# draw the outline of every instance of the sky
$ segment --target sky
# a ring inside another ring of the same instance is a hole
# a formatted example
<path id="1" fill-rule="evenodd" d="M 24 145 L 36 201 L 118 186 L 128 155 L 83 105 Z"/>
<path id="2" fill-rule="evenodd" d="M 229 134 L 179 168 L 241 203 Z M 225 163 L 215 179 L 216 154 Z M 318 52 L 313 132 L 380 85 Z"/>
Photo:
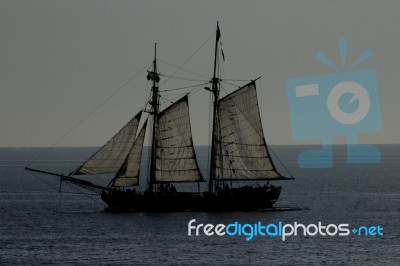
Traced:
<path id="1" fill-rule="evenodd" d="M 376 132 L 361 132 L 358 142 L 383 144 L 400 143 L 400 125 L 398 121 L 400 92 L 399 84 L 400 72 L 400 2 L 395 0 L 274 0 L 246 1 L 150 0 L 124 1 L 88 0 L 84 1 L 38 0 L 2 0 L 0 4 L 0 94 L 0 147 L 101 146 L 143 107 L 149 95 L 150 85 L 146 79 L 146 70 L 154 58 L 154 43 L 157 43 L 158 68 L 161 74 L 194 79 L 189 81 L 161 77 L 161 91 L 204 83 L 212 78 L 214 40 L 217 20 L 220 24 L 222 46 L 226 60 L 221 65 L 222 78 L 234 85 L 223 83 L 223 94 L 229 93 L 249 80 L 262 77 L 257 83 L 260 108 L 266 141 L 270 144 L 291 144 L 320 143 L 318 138 L 306 142 L 293 139 L 286 85 L 288 79 L 370 69 L 376 71 L 380 112 L 383 129 Z M 209 121 L 210 93 L 200 87 L 189 99 L 194 144 L 204 145 L 209 142 Z M 348 39 L 347 65 L 341 66 L 338 39 Z M 334 69 L 314 59 L 317 51 L 324 53 L 338 68 Z M 350 65 L 367 49 L 371 49 L 373 56 L 356 67 Z M 346 131 L 333 139 L 334 143 L 346 143 Z M 161 100 L 167 104 L 180 95 L 167 95 Z M 173 65 L 186 69 L 175 69 Z"/>

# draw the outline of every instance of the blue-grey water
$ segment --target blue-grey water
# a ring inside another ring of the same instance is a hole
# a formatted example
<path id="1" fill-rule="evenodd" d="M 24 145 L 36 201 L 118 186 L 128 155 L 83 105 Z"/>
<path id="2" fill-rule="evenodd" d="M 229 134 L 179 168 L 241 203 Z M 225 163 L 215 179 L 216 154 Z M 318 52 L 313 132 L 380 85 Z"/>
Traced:
<path id="1" fill-rule="evenodd" d="M 400 145 L 381 145 L 382 162 L 378 164 L 347 164 L 344 146 L 334 146 L 333 169 L 300 169 L 297 165 L 297 155 L 305 148 L 301 146 L 276 146 L 272 149 L 296 179 L 292 181 L 274 182 L 283 186 L 281 197 L 276 206 L 287 207 L 295 210 L 274 212 L 166 213 L 124 213 L 118 214 L 104 212 L 98 195 L 81 193 L 63 183 L 61 190 L 65 193 L 58 193 L 59 182 L 45 176 L 33 176 L 25 171 L 24 167 L 34 159 L 33 167 L 69 173 L 95 149 L 91 148 L 54 148 L 39 157 L 45 149 L 38 148 L 0 148 L 0 265 L 33 265 L 42 264 L 139 265 L 220 264 L 242 265 L 400 265 Z M 237 221 L 243 223 L 292 223 L 297 222 L 306 225 L 321 222 L 325 225 L 347 223 L 352 228 L 358 226 L 382 226 L 384 236 L 358 236 L 351 234 L 347 236 L 292 236 L 283 241 L 278 237 L 255 236 L 251 241 L 246 241 L 244 236 L 187 236 L 188 222 L 195 218 L 197 223 L 228 224 Z M 206 176 L 207 147 L 198 147 L 197 153 L 202 168 Z M 104 176 L 98 182 L 106 183 L 108 177 Z M 278 162 L 278 170 L 286 171 Z"/>

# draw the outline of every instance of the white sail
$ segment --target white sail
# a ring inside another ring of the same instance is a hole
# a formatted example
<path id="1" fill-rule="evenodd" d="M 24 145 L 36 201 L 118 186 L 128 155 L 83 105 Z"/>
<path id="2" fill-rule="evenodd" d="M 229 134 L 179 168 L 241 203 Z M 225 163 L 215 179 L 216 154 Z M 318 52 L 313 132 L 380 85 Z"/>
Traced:
<path id="1" fill-rule="evenodd" d="M 219 100 L 217 109 L 217 124 L 215 129 L 216 139 L 214 147 L 214 151 L 215 178 L 221 180 L 239 180 L 272 179 L 281 177 L 277 172 L 272 162 L 265 142 L 259 110 L 255 83 L 252 82 Z"/>
<path id="2" fill-rule="evenodd" d="M 203 179 L 198 166 L 194 149 L 189 116 L 188 97 L 185 96 L 167 108 L 157 116 L 158 121 L 158 125 L 156 129 L 156 163 L 155 176 L 156 182 L 184 182 L 203 181 Z"/>
<path id="3" fill-rule="evenodd" d="M 140 166 L 142 154 L 144 140 L 146 131 L 147 119 L 141 129 L 133 145 L 131 150 L 113 182 L 113 187 L 125 187 L 138 185 L 139 181 Z"/>
<path id="4" fill-rule="evenodd" d="M 117 173 L 120 169 L 132 148 L 135 138 L 137 131 L 138 126 L 142 112 L 140 112 L 131 120 L 115 135 L 103 146 L 90 158 L 81 166 L 75 174 L 89 174 L 93 175 L 96 174 Z"/>

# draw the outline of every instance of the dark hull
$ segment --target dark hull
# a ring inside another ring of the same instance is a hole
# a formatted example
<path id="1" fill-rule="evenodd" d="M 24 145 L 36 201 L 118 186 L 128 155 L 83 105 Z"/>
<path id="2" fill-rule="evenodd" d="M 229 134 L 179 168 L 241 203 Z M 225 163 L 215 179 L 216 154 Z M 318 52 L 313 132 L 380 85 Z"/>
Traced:
<path id="1" fill-rule="evenodd" d="M 118 191 L 104 191 L 101 197 L 103 201 L 108 204 L 107 211 L 126 211 L 149 212 L 163 212 L 196 211 L 253 211 L 271 208 L 278 199 L 281 191 L 281 187 L 270 186 L 257 188 L 249 187 L 245 187 L 218 191 L 216 194 L 204 193 L 174 192 L 168 193 L 162 192 L 138 194 L 130 192 Z"/>

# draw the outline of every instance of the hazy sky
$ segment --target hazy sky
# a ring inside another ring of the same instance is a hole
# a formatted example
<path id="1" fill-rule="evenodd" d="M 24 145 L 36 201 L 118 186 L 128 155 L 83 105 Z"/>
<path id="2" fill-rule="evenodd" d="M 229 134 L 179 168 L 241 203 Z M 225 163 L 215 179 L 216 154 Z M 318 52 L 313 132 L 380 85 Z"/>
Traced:
<path id="1" fill-rule="evenodd" d="M 400 93 L 399 83 L 400 77 L 400 2 L 395 0 L 360 0 L 206 1 L 153 1 L 86 0 L 82 1 L 32 0 L 28 1 L 0 1 L 0 123 L 1 127 L 0 146 L 50 146 L 60 139 L 56 146 L 100 146 L 144 106 L 150 88 L 144 71 L 134 76 L 152 62 L 154 43 L 158 42 L 158 57 L 169 64 L 180 65 L 187 61 L 184 68 L 208 78 L 204 78 L 181 70 L 177 72 L 170 65 L 160 62 L 159 67 L 162 74 L 206 80 L 211 79 L 214 39 L 216 20 L 220 21 L 223 47 L 226 59 L 222 67 L 223 78 L 247 80 L 262 76 L 258 93 L 267 142 L 274 144 L 302 144 L 292 140 L 285 81 L 290 78 L 321 75 L 352 70 L 376 69 L 383 125 L 382 132 L 362 134 L 360 141 L 366 143 L 400 143 L 399 105 Z M 194 140 L 196 144 L 208 144 L 209 93 L 202 89 L 190 98 Z M 339 38 L 347 38 L 349 42 L 347 61 L 352 62 L 370 47 L 374 56 L 353 69 L 349 67 L 332 69 L 315 60 L 314 55 L 319 49 L 335 63 L 341 63 L 337 42 Z M 169 80 L 160 89 L 169 89 L 202 83 Z M 230 92 L 236 87 L 224 84 L 225 91 Z M 334 142 L 343 142 L 345 138 L 337 138 Z M 84 122 L 76 125 L 92 112 Z M 162 77 L 161 84 L 168 78 Z M 203 48 L 194 53 L 203 44 Z M 171 99 L 179 95 L 166 97 Z"/>

